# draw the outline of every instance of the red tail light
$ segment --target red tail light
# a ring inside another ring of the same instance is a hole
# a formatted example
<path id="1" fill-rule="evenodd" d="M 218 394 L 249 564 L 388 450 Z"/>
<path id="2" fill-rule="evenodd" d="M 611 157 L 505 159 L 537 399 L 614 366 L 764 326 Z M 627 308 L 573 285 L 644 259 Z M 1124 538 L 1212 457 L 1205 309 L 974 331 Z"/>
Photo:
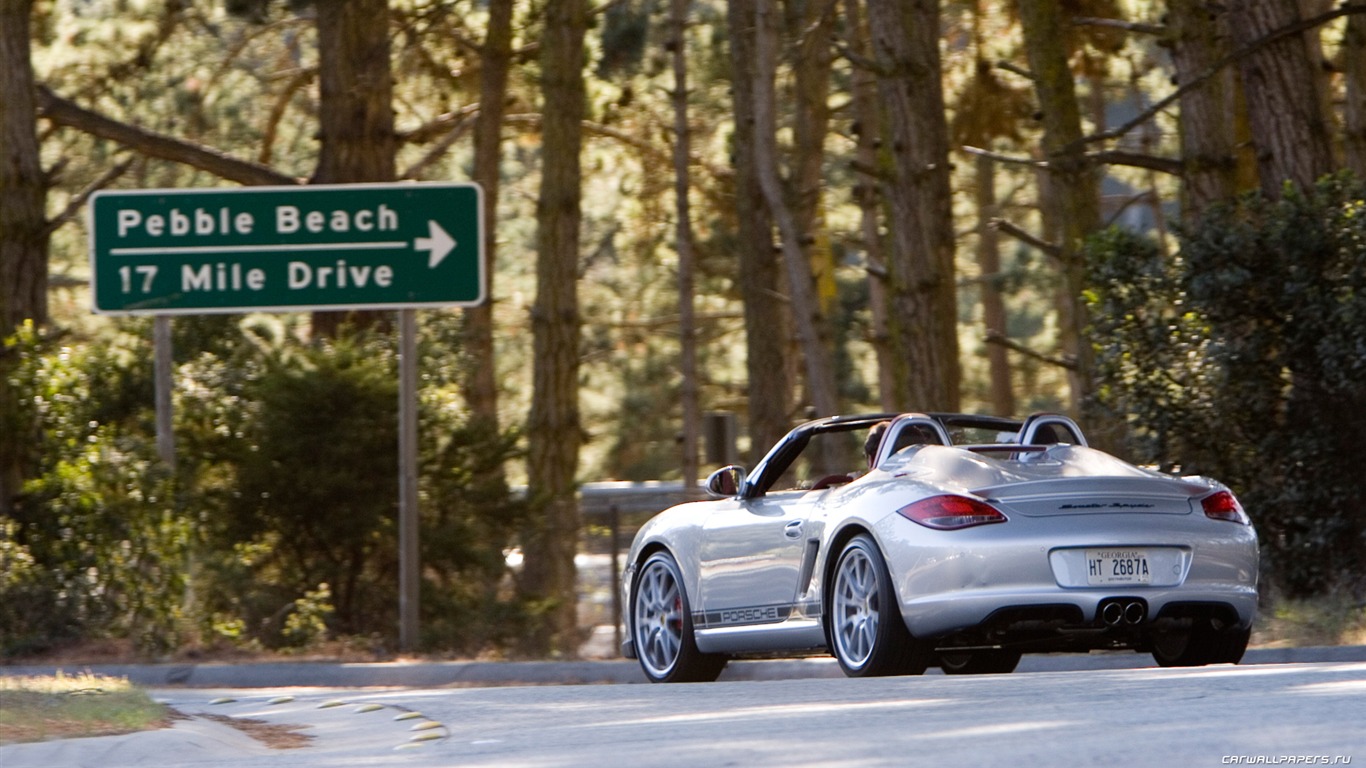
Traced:
<path id="1" fill-rule="evenodd" d="M 899 514 L 925 527 L 940 530 L 953 530 L 988 524 L 1008 522 L 1004 514 L 987 504 L 977 500 L 961 496 L 941 495 L 917 501 L 898 510 Z"/>
<path id="2" fill-rule="evenodd" d="M 1201 503 L 1206 516 L 1212 519 L 1234 522 L 1246 525 L 1250 523 L 1250 519 L 1234 495 L 1227 491 L 1221 491 L 1201 499 Z"/>

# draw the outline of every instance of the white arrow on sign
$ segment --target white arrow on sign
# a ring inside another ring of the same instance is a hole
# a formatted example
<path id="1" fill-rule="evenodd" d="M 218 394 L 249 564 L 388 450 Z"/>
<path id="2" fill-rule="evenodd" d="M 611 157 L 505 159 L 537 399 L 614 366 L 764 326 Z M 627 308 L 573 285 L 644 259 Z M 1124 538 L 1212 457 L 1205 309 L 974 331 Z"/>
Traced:
<path id="1" fill-rule="evenodd" d="M 435 221 L 429 219 L 429 237 L 420 237 L 415 239 L 413 249 L 430 251 L 428 267 L 435 268 L 445 258 L 456 245 L 456 241 Z"/>

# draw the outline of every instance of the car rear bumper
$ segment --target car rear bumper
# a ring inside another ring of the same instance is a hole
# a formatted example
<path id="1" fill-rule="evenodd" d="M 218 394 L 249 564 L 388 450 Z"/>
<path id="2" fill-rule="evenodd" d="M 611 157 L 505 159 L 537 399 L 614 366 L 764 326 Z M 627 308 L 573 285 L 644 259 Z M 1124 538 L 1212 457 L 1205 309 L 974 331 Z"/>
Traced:
<path id="1" fill-rule="evenodd" d="M 962 593 L 903 602 L 902 615 L 910 632 L 917 637 L 937 640 L 949 647 L 1008 647 L 1035 651 L 1146 647 L 1154 634 L 1184 627 L 1196 621 L 1214 621 L 1216 626 L 1237 629 L 1250 628 L 1257 614 L 1256 588 L 1197 592 L 1189 590 L 1128 590 L 1053 591 L 1034 595 L 989 593 L 981 594 Z"/>

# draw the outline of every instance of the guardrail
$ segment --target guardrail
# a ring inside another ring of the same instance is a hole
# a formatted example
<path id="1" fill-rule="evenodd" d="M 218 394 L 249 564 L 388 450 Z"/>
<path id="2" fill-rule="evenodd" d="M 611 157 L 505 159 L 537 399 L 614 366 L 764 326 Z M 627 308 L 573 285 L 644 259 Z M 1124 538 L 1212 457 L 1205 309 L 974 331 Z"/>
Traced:
<path id="1" fill-rule="evenodd" d="M 621 578 L 624 565 L 622 559 L 639 527 L 655 514 L 675 504 L 708 498 L 701 488 L 686 490 L 681 482 L 650 481 L 646 482 L 604 482 L 583 484 L 580 489 L 580 513 L 584 523 L 581 550 L 586 555 L 608 555 L 610 580 L 606 586 L 610 591 L 610 608 L 615 648 L 620 648 L 623 614 Z M 591 604 L 593 590 L 602 586 L 594 580 L 584 578 L 589 574 L 580 568 L 580 600 L 588 599 Z"/>

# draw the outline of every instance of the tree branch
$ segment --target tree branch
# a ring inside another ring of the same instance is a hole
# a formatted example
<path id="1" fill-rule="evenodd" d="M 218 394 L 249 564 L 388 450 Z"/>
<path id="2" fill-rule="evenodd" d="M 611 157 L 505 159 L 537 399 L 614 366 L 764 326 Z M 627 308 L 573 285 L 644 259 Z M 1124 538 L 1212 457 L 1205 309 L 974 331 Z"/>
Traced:
<path id="1" fill-rule="evenodd" d="M 1183 175 L 1183 164 L 1177 160 L 1138 153 L 1116 150 L 1103 150 L 1088 154 L 1089 158 L 1098 163 L 1103 164 L 1143 168 L 1176 176 Z M 966 153 L 1003 163 L 1028 166 L 1037 169 L 1047 169 L 1050 165 L 1045 161 L 1039 161 L 1028 157 L 1004 155 L 980 148 L 965 145 L 960 148 Z"/>
<path id="2" fill-rule="evenodd" d="M 316 68 L 306 68 L 295 73 L 276 100 L 270 112 L 262 138 L 257 162 L 268 165 L 272 157 L 273 148 L 279 124 L 283 118 L 286 108 L 297 92 L 309 83 L 317 74 Z"/>
<path id="3" fill-rule="evenodd" d="M 50 235 L 66 223 L 75 217 L 80 209 L 92 194 L 105 188 L 120 176 L 124 174 L 133 165 L 133 158 L 128 158 L 108 169 L 99 177 L 70 199 L 62 212 L 48 221 L 45 227 L 44 236 Z"/>
<path id="4" fill-rule="evenodd" d="M 445 113 L 426 123 L 411 130 L 397 133 L 398 142 L 409 143 L 426 143 L 448 135 L 453 130 L 460 129 L 463 122 L 478 115 L 478 104 L 474 103 L 454 111 Z"/>
<path id="5" fill-rule="evenodd" d="M 450 149 L 474 124 L 476 118 L 468 116 L 458 122 L 417 161 L 404 171 L 398 178 L 405 180 L 410 180 L 418 178 L 422 172 L 442 158 Z"/>
<path id="6" fill-rule="evenodd" d="M 1104 150 L 1089 154 L 1089 157 L 1098 163 L 1142 168 L 1180 177 L 1184 171 L 1183 163 L 1177 160 L 1149 155 L 1118 150 Z"/>
<path id="7" fill-rule="evenodd" d="M 1150 201 L 1159 202 L 1156 194 L 1151 191 L 1144 191 L 1128 197 L 1109 218 L 1106 223 L 1107 227 L 1112 225 L 1121 218 L 1126 211 L 1134 205 L 1144 201 Z"/>
<path id="8" fill-rule="evenodd" d="M 1044 169 L 1048 168 L 1047 162 L 1041 161 L 1026 157 L 1004 155 L 976 147 L 964 145 L 960 148 L 966 153 L 1003 163 L 1028 166 L 1037 169 Z"/>
<path id="9" fill-rule="evenodd" d="M 1189 81 L 1125 123 L 1110 130 L 1082 138 L 1062 150 L 1059 155 L 1077 151 L 1084 145 L 1119 138 L 1165 109 L 1186 93 L 1198 87 L 1225 68 L 1282 39 L 1305 32 L 1344 16 L 1356 13 L 1366 13 L 1366 5 L 1345 5 L 1309 19 L 1305 19 L 1277 30 L 1239 50 L 1226 55 L 1202 71 Z"/>
<path id="10" fill-rule="evenodd" d="M 260 164 L 235 158 L 214 149 L 126 124 L 84 108 L 57 96 L 44 85 L 37 88 L 37 103 L 40 116 L 55 124 L 76 129 L 96 137 L 114 141 L 146 156 L 185 164 L 205 171 L 221 178 L 247 185 L 298 185 L 303 181 Z"/>
<path id="11" fill-rule="evenodd" d="M 1007 220 L 996 218 L 991 220 L 990 226 L 999 231 L 1010 236 L 1055 258 L 1062 259 L 1062 248 L 1056 244 L 1048 242 L 1037 237 Z"/>
<path id="12" fill-rule="evenodd" d="M 998 331 L 988 330 L 983 340 L 985 343 L 998 345 L 1014 351 L 1032 359 L 1069 370 L 1077 370 L 1076 361 L 1069 358 L 1063 358 L 1048 356 L 1028 348 L 1006 337 Z"/>
<path id="13" fill-rule="evenodd" d="M 1072 22 L 1074 26 L 1083 26 L 1111 28 L 1141 34 L 1160 36 L 1166 34 L 1166 28 L 1162 25 L 1133 22 L 1118 19 L 1091 17 L 1075 17 Z"/>
<path id="14" fill-rule="evenodd" d="M 838 55 L 848 61 L 855 68 L 870 72 L 880 76 L 889 76 L 893 73 L 888 68 L 881 65 L 876 61 L 860 54 L 853 50 L 851 46 L 837 39 L 832 39 L 831 44 Z"/>
<path id="15" fill-rule="evenodd" d="M 1031 81 L 1036 79 L 1031 71 L 1006 60 L 996 62 L 995 67 L 1015 74 Z"/>
<path id="16" fill-rule="evenodd" d="M 871 178 L 878 182 L 885 182 L 889 180 L 888 174 L 881 171 L 877 168 L 861 162 L 857 160 L 849 161 L 849 166 L 854 172 Z"/>
<path id="17" fill-rule="evenodd" d="M 583 131 L 596 136 L 612 139 L 636 149 L 642 153 L 662 163 L 671 163 L 668 148 L 662 148 L 632 134 L 598 123 L 585 120 L 582 125 Z M 695 153 L 690 156 L 690 164 L 701 168 L 714 178 L 725 179 L 734 176 L 734 171 L 713 165 L 702 160 L 700 156 Z M 507 115 L 506 123 L 512 125 L 521 125 L 538 129 L 542 122 L 541 115 L 533 113 Z"/>

